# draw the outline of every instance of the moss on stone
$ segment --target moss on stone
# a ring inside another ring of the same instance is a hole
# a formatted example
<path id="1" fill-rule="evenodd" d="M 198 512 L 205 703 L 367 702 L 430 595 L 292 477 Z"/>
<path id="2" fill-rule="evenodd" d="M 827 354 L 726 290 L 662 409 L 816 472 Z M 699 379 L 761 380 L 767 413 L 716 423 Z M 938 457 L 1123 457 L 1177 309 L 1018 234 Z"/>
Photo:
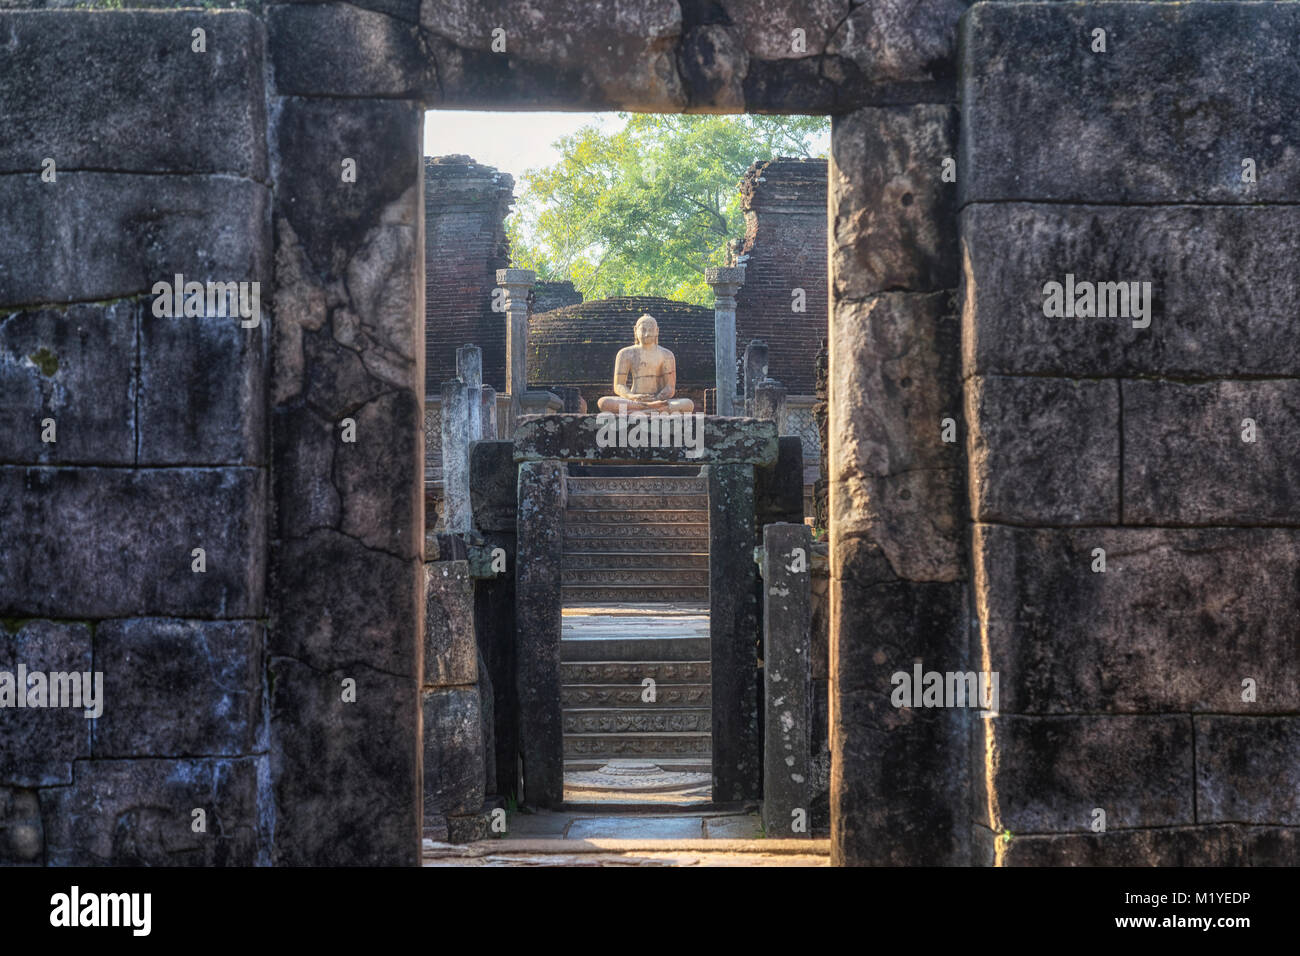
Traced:
<path id="1" fill-rule="evenodd" d="M 32 362 L 39 368 L 42 373 L 48 377 L 52 377 L 58 371 L 58 361 L 57 356 L 46 348 L 42 347 L 37 351 L 29 356 Z"/>

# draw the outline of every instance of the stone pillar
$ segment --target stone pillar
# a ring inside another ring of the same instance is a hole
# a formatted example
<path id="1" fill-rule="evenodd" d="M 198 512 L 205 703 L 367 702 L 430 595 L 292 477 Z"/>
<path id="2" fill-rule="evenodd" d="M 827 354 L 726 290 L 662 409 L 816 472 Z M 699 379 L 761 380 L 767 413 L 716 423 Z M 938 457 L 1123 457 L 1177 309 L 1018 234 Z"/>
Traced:
<path id="1" fill-rule="evenodd" d="M 482 351 L 477 345 L 467 345 L 457 349 L 457 377 L 467 385 L 468 433 L 469 441 L 482 440 L 481 410 L 481 402 L 474 399 L 481 396 L 482 380 Z"/>
<path id="2" fill-rule="evenodd" d="M 754 466 L 747 464 L 707 465 L 710 518 L 709 539 L 713 773 L 714 801 L 757 799 L 761 794 L 757 716 L 757 567 L 752 557 L 755 543 L 754 512 Z"/>
<path id="3" fill-rule="evenodd" d="M 518 798 L 518 701 L 516 693 L 515 600 L 517 557 L 517 504 L 518 484 L 513 442 L 495 440 L 479 442 L 471 448 L 471 498 L 475 528 L 482 534 L 484 551 L 490 555 L 499 547 L 505 555 L 504 569 L 493 569 L 492 576 L 475 581 L 475 631 L 488 679 L 481 687 L 486 695 L 490 691 L 494 749 L 492 757 L 495 788 L 488 791 Z M 486 713 L 489 701 L 484 697 Z"/>
<path id="4" fill-rule="evenodd" d="M 483 385 L 481 389 L 480 430 L 479 440 L 490 441 L 497 440 L 497 394 L 493 386 Z"/>
<path id="5" fill-rule="evenodd" d="M 750 342 L 746 348 L 744 356 L 744 406 L 746 415 L 753 417 L 753 405 L 755 389 L 759 383 L 768 377 L 768 346 L 764 340 L 756 339 Z"/>
<path id="6" fill-rule="evenodd" d="M 811 572 L 811 529 L 805 524 L 769 524 L 763 528 L 763 647 L 764 701 L 763 824 L 770 837 L 809 836 L 812 768 L 811 759 L 811 683 L 810 676 Z"/>
<path id="7" fill-rule="evenodd" d="M 553 806 L 563 799 L 563 759 L 560 674 L 561 594 L 558 585 L 561 575 L 565 497 L 565 466 L 557 461 L 524 462 L 519 466 L 518 497 L 516 595 L 516 693 L 519 710 L 519 744 L 524 776 L 524 799 L 532 806 Z"/>
<path id="8" fill-rule="evenodd" d="M 441 391 L 441 429 L 444 506 L 444 528 L 449 533 L 463 533 L 472 529 L 469 486 L 470 407 L 469 386 L 459 379 L 443 383 Z"/>
<path id="9" fill-rule="evenodd" d="M 769 419 L 777 423 L 778 435 L 785 434 L 785 409 L 786 389 L 776 380 L 768 378 L 756 385 L 750 414 L 755 418 Z"/>
<path id="10" fill-rule="evenodd" d="M 535 274 L 532 270 L 516 269 L 500 269 L 496 275 L 498 286 L 505 289 L 507 331 L 506 336 L 506 383 L 511 399 L 511 411 L 507 434 L 511 434 L 520 413 L 520 402 L 527 387 L 526 358 L 527 354 L 528 320 L 527 296 L 535 280 Z"/>
<path id="11" fill-rule="evenodd" d="M 743 267 L 719 267 L 706 269 L 706 280 L 715 293 L 715 372 L 719 415 L 732 416 L 736 414 L 735 400 L 737 372 L 736 363 L 736 294 L 743 285 L 745 271 Z"/>
<path id="12" fill-rule="evenodd" d="M 919 659 L 926 671 L 966 672 L 969 668 L 964 551 L 966 523 L 963 447 L 942 441 L 945 418 L 961 421 L 960 335 L 951 292 L 960 284 L 955 185 L 934 173 L 944 157 L 955 155 L 959 116 L 952 105 L 929 104 L 864 109 L 833 117 L 830 204 L 832 275 L 829 358 L 830 662 L 833 686 L 831 800 L 832 862 L 837 865 L 965 865 L 970 859 L 971 826 L 969 712 L 964 708 L 895 708 L 891 701 L 893 673 L 910 672 Z M 878 165 L 863 157 L 889 157 Z"/>

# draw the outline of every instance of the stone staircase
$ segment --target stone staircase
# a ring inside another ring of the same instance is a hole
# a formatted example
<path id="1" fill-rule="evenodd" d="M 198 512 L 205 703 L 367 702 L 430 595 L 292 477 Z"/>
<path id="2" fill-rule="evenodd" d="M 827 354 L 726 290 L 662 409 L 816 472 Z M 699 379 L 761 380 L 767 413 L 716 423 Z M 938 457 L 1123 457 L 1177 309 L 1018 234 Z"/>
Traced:
<path id="1" fill-rule="evenodd" d="M 666 636 L 638 637 L 566 637 L 561 642 L 563 746 L 566 770 L 595 770 L 617 759 L 650 761 L 668 770 L 708 771 L 711 767 L 711 680 L 706 615 L 700 615 L 687 627 L 674 628 L 671 620 L 655 620 Z M 646 617 L 621 620 L 608 626 L 609 633 L 646 633 Z M 646 701 L 645 679 L 654 680 L 654 701 Z"/>
<path id="2" fill-rule="evenodd" d="M 565 606 L 610 603 L 707 603 L 709 580 L 708 557 L 708 504 L 706 479 L 698 477 L 631 476 L 627 477 L 568 477 L 562 570 L 562 593 Z"/>

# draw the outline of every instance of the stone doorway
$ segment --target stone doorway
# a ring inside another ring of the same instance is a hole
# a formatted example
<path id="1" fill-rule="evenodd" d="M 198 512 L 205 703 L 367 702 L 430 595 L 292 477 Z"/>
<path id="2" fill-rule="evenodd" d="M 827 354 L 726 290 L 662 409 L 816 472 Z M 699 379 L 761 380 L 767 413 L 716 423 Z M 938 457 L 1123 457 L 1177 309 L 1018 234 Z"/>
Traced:
<path id="1" fill-rule="evenodd" d="M 571 805 L 690 805 L 710 802 L 712 793 L 712 689 L 710 684 L 708 509 L 707 480 L 696 468 L 585 467 L 573 464 L 567 468 L 562 577 L 561 686 L 564 757 L 564 802 Z"/>

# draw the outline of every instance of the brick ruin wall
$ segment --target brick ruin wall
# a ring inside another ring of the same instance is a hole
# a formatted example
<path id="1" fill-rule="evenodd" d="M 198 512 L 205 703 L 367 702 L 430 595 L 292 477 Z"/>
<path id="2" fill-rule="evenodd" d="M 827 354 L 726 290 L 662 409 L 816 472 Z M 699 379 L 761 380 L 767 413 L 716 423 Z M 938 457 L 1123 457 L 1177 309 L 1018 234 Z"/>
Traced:
<path id="1" fill-rule="evenodd" d="M 1298 860 L 1296 615 L 1300 597 L 1294 465 L 1297 164 L 1300 10 L 1291 3 L 980 4 L 964 20 L 964 64 L 956 63 L 959 1 L 820 12 L 814 3 L 712 3 L 725 17 L 644 0 L 612 24 L 583 4 L 557 9 L 517 60 L 490 53 L 493 10 L 427 20 L 411 5 L 271 4 L 266 13 L 1 11 L 11 65 L 0 84 L 0 115 L 23 134 L 0 137 L 0 207 L 13 211 L 0 238 L 0 528 L 0 637 L 9 659 L 46 669 L 103 669 L 106 709 L 94 722 L 69 711 L 6 710 L 0 744 L 0 862 L 417 864 L 422 826 L 421 711 L 428 682 L 420 416 L 425 383 L 421 136 L 425 106 L 823 112 L 835 115 L 830 169 L 829 634 L 832 847 L 835 863 L 1292 864 Z M 201 318 L 160 322 L 150 309 L 152 284 L 181 272 L 188 280 L 261 281 L 266 309 L 260 330 Z M 987 666 L 1001 674 L 999 715 L 888 706 L 891 674 L 919 659 L 940 672 Z M 1152 325 L 1044 317 L 1042 284 L 1071 275 L 1153 282 Z M 1114 25 L 1105 70 L 1087 46 L 1094 19 Z M 186 52 L 196 24 L 208 30 L 207 59 Z M 807 56 L 788 53 L 791 28 L 808 27 Z M 33 156 L 57 160 L 57 182 L 42 182 Z M 341 159 L 357 159 L 357 182 L 340 184 Z M 194 808 L 207 811 L 207 834 L 190 829 Z M 56 420 L 57 442 L 40 441 L 44 418 Z"/>
<path id="2" fill-rule="evenodd" d="M 456 349 L 469 343 L 483 349 L 483 383 L 505 393 L 505 313 L 491 310 L 496 271 L 510 266 L 504 222 L 514 201 L 512 177 L 462 155 L 424 157 L 425 255 L 425 315 L 426 395 L 437 396 L 442 382 L 456 377 Z"/>
<path id="3" fill-rule="evenodd" d="M 817 352 L 827 333 L 827 160 L 818 159 L 780 159 L 754 163 L 747 171 L 740 186 L 746 231 L 741 254 L 746 266 L 745 284 L 736 296 L 736 333 L 738 354 L 743 357 L 745 347 L 752 339 L 766 340 L 769 350 L 768 374 L 782 383 L 790 395 L 814 395 Z"/>

